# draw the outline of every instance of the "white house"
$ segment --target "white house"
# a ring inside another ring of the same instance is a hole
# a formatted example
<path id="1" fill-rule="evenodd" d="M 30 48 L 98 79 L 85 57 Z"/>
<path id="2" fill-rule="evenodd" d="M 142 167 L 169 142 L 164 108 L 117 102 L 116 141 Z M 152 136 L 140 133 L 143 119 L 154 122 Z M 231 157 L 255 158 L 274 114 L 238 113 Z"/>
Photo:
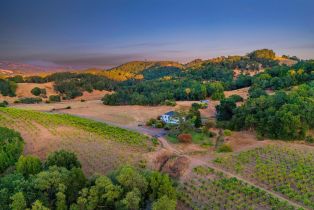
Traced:
<path id="1" fill-rule="evenodd" d="M 171 112 L 168 112 L 164 114 L 161 116 L 161 120 L 165 123 L 170 124 L 179 124 L 179 118 L 177 117 L 175 112 L 173 111 L 169 111 Z"/>
<path id="2" fill-rule="evenodd" d="M 201 103 L 204 103 L 209 104 L 209 100 L 200 100 Z"/>

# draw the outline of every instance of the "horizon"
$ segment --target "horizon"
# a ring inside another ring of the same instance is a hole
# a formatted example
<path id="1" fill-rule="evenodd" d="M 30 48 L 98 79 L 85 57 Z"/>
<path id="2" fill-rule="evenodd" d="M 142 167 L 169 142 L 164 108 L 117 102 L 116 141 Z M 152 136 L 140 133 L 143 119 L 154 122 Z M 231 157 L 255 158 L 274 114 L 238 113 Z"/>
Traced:
<path id="1" fill-rule="evenodd" d="M 314 58 L 314 14 L 310 11 L 314 7 L 314 2 L 309 0 L 293 1 L 279 1 L 273 2 L 269 0 L 252 4 L 247 0 L 235 1 L 225 0 L 218 2 L 210 1 L 159 1 L 153 0 L 149 1 L 139 0 L 133 1 L 119 0 L 114 2 L 73 0 L 44 2 L 37 0 L 24 1 L 20 0 L 15 0 L 7 2 L 2 2 L 0 9 L 0 60 L 23 63 L 48 66 L 70 66 L 83 68 L 98 67 L 112 67 L 136 60 L 168 60 L 184 63 L 197 59 L 207 59 L 215 57 L 233 55 L 244 55 L 254 50 L 266 48 L 274 50 L 277 54 L 295 56 L 305 59 Z"/>

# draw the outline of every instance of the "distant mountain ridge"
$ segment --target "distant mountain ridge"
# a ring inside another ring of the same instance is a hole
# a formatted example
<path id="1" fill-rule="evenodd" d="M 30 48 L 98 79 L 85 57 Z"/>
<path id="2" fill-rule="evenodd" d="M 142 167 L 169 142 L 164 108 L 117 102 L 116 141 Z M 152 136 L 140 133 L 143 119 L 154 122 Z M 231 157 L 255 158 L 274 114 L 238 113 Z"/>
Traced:
<path id="1" fill-rule="evenodd" d="M 30 64 L 17 62 L 5 61 L 0 61 L 0 73 L 4 75 L 6 75 L 7 73 L 8 76 L 20 74 L 27 75 L 31 75 L 39 73 L 51 73 L 56 72 L 73 71 L 74 69 L 70 67 L 62 66 L 49 66 Z"/>
<path id="2" fill-rule="evenodd" d="M 254 51 L 243 56 L 224 56 L 203 60 L 199 58 L 185 64 L 174 61 L 133 61 L 122 64 L 110 69 L 92 68 L 84 69 L 80 69 L 67 66 L 59 66 L 55 65 L 49 66 L 32 64 L 18 63 L 7 61 L 0 61 L 0 75 L 9 76 L 19 74 L 26 75 L 47 74 L 57 72 L 81 72 L 102 75 L 115 80 L 122 81 L 132 78 L 136 78 L 140 79 L 142 73 L 146 70 L 156 70 L 166 68 L 177 70 L 194 69 L 199 69 L 207 65 L 213 64 L 235 69 L 247 70 L 251 69 L 258 70 L 266 63 L 262 60 L 265 58 L 269 61 L 278 62 L 282 64 L 291 65 L 295 63 L 297 58 L 296 57 L 282 56 L 276 56 L 272 50 L 264 49 Z M 260 56 L 265 57 L 262 59 L 257 58 Z"/>

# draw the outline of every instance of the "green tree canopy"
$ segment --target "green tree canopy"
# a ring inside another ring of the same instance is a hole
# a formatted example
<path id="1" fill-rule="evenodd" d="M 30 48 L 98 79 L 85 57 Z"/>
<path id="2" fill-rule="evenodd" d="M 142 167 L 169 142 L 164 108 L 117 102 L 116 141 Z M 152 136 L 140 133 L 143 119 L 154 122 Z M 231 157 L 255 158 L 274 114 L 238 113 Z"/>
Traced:
<path id="1" fill-rule="evenodd" d="M 39 158 L 34 156 L 28 155 L 30 156 L 24 156 L 22 155 L 19 159 L 16 165 L 16 169 L 17 171 L 25 176 L 33 175 L 39 173 L 42 169 L 42 164 Z"/>
<path id="2" fill-rule="evenodd" d="M 45 166 L 48 167 L 53 166 L 64 167 L 70 170 L 71 168 L 75 167 L 80 168 L 81 166 L 81 165 L 76 156 L 75 153 L 63 150 L 61 150 L 50 154 L 47 159 L 45 163 Z"/>

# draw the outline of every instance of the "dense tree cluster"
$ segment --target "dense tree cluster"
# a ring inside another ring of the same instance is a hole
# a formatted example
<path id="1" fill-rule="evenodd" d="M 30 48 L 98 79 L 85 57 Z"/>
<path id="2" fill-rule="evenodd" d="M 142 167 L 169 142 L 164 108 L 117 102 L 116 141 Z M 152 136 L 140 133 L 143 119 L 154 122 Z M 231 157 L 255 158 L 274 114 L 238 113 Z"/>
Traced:
<path id="1" fill-rule="evenodd" d="M 0 205 L 1 209 L 23 210 L 28 208 L 34 210 L 48 210 L 50 209 L 63 210 L 69 209 L 74 210 L 87 209 L 91 210 L 106 209 L 117 209 L 134 210 L 151 208 L 155 210 L 167 209 L 171 210 L 175 210 L 176 206 L 176 192 L 172 182 L 168 175 L 157 172 L 142 169 L 140 170 L 130 166 L 124 166 L 106 176 L 102 175 L 95 175 L 87 179 L 81 169 L 81 165 L 74 153 L 62 150 L 53 153 L 48 156 L 47 160 L 43 163 L 36 156 L 20 156 L 23 148 L 23 141 L 19 134 L 12 130 L 0 127 L 0 169 L 2 173 L 8 167 L 16 163 L 16 170 L 12 170 L 0 177 Z"/>
<path id="2" fill-rule="evenodd" d="M 49 101 L 52 102 L 60 102 L 61 101 L 61 97 L 58 95 L 50 95 L 49 97 Z"/>
<path id="3" fill-rule="evenodd" d="M 278 62 L 274 60 L 276 56 L 275 52 L 272 50 L 266 49 L 262 49 L 260 50 L 256 50 L 248 54 L 248 56 L 251 60 L 256 61 L 262 64 L 263 67 L 270 67 L 278 64 Z"/>
<path id="4" fill-rule="evenodd" d="M 113 105 L 138 104 L 141 105 L 152 105 L 163 104 L 165 100 L 198 100 L 210 97 L 215 100 L 220 100 L 224 98 L 223 91 L 247 87 L 252 85 L 252 76 L 242 74 L 235 79 L 233 69 L 258 70 L 263 66 L 259 61 L 268 62 L 267 66 L 274 66 L 279 64 L 273 61 L 272 50 L 262 50 L 251 53 L 251 56 L 236 56 L 222 57 L 206 61 L 197 61 L 187 64 L 185 69 L 175 66 L 153 66 L 141 63 L 140 67 L 137 66 L 138 72 L 134 66 L 137 63 L 131 63 L 133 68 L 131 72 L 143 75 L 142 80 L 131 79 L 119 84 L 115 94 L 105 96 L 103 99 L 104 104 Z M 127 66 L 123 66 L 119 71 L 126 70 Z"/>
<path id="5" fill-rule="evenodd" d="M 234 109 L 234 105 L 226 106 L 224 102 L 217 108 L 219 115 L 217 116 L 228 116 L 219 118 L 222 120 L 228 120 L 232 114 L 232 118 L 229 125 L 232 128 L 237 130 L 242 129 L 249 129 L 253 128 L 257 131 L 258 135 L 278 139 L 285 139 L 289 140 L 296 139 L 304 139 L 308 129 L 312 129 L 314 126 L 314 103 L 313 99 L 314 95 L 314 84 L 312 81 L 311 83 L 298 86 L 291 91 L 287 93 L 283 91 L 279 91 L 272 95 L 268 95 L 249 99 L 244 105 Z M 229 113 L 228 110 L 232 110 Z M 224 114 L 226 112 L 229 114 Z"/>
<path id="6" fill-rule="evenodd" d="M 116 82 L 113 81 L 103 76 L 96 75 L 88 73 L 81 73 L 64 72 L 60 73 L 56 73 L 49 75 L 45 77 L 35 76 L 25 77 L 24 79 L 19 77 L 13 77 L 8 79 L 12 82 L 13 81 L 31 83 L 38 83 L 55 82 L 54 89 L 62 95 L 64 99 L 72 99 L 82 95 L 84 91 L 92 92 L 94 90 L 106 90 L 110 91 L 116 89 Z M 33 94 L 38 94 L 39 92 L 36 87 Z M 1 80 L 0 82 L 0 89 L 1 87 Z"/>
<path id="7" fill-rule="evenodd" d="M 57 73 L 47 77 L 48 82 L 49 81 L 53 81 L 55 82 L 54 89 L 62 95 L 64 99 L 72 99 L 79 96 L 82 96 L 84 91 L 91 92 L 94 90 L 106 90 L 110 91 L 115 89 L 116 83 L 111 80 L 107 79 L 106 77 L 94 75 L 92 74 L 86 74 L 64 73 Z"/>
<path id="8" fill-rule="evenodd" d="M 42 102 L 42 98 L 38 97 L 28 97 L 24 98 L 21 98 L 15 101 L 14 103 L 18 103 L 29 104 L 34 104 Z"/>
<path id="9" fill-rule="evenodd" d="M 167 100 L 199 100 L 204 99 L 209 96 L 213 96 L 213 100 L 218 100 L 224 97 L 223 93 L 224 89 L 223 85 L 219 82 L 207 83 L 201 83 L 196 80 L 184 79 L 186 80 L 160 80 L 144 81 L 139 83 L 135 83 L 128 86 L 123 87 L 115 93 L 110 95 L 106 95 L 103 99 L 104 104 L 111 105 L 140 104 L 138 105 L 154 105 L 163 104 Z"/>
<path id="10" fill-rule="evenodd" d="M 216 106 L 216 112 L 217 112 L 216 116 L 217 120 L 223 121 L 230 120 L 232 117 L 235 111 L 236 107 L 236 102 L 234 98 L 227 98 L 222 100 L 221 100 L 219 105 Z"/>
<path id="11" fill-rule="evenodd" d="M 143 79 L 148 80 L 150 80 L 162 78 L 168 79 L 166 78 L 178 77 L 182 72 L 180 68 L 176 67 L 170 67 L 158 66 L 160 67 L 155 67 L 147 69 L 142 72 L 143 78 Z"/>
<path id="12" fill-rule="evenodd" d="M 17 84 L 13 81 L 4 79 L 0 79 L 0 94 L 2 94 L 4 96 L 8 96 L 13 97 L 15 96 L 15 92 L 17 88 Z"/>
<path id="13" fill-rule="evenodd" d="M 135 61 L 127 63 L 126 63 L 115 68 L 106 71 L 102 71 L 100 74 L 105 76 L 110 79 L 117 81 L 125 81 L 130 79 L 134 79 L 141 80 L 145 77 L 143 75 L 145 71 L 146 77 L 148 79 L 152 79 L 152 77 L 156 78 L 159 75 L 171 73 L 172 75 L 172 70 L 176 71 L 184 67 L 180 64 L 176 62 L 168 61 L 160 61 L 156 62 L 152 61 Z M 159 74 L 157 70 L 162 70 L 164 73 Z M 151 70 L 158 74 L 151 74 L 150 75 Z"/>
<path id="14" fill-rule="evenodd" d="M 314 63 L 313 59 L 308 61 L 303 61 L 299 62 L 291 67 L 283 65 L 281 66 L 276 66 L 266 70 L 265 72 L 255 75 L 252 79 L 252 89 L 260 88 L 261 89 L 269 89 L 278 90 L 301 84 L 309 81 L 314 80 Z"/>
<path id="15" fill-rule="evenodd" d="M 77 158 L 75 154 L 64 150 L 62 150 L 49 154 L 45 163 L 45 167 L 48 168 L 51 166 L 54 166 L 63 167 L 69 170 L 74 167 L 79 168 L 81 167 L 81 165 Z"/>
<path id="16" fill-rule="evenodd" d="M 276 56 L 275 52 L 272 50 L 266 49 L 262 49 L 260 50 L 256 50 L 248 54 L 248 56 L 252 59 L 268 59 L 270 60 L 275 58 Z"/>
<path id="17" fill-rule="evenodd" d="M 10 77 L 7 79 L 16 83 L 21 83 L 25 82 L 23 76 L 19 75 L 14 76 Z"/>
<path id="18" fill-rule="evenodd" d="M 1 127 L 0 128 L 0 173 L 4 172 L 9 166 L 13 165 L 17 161 L 23 150 L 23 147 L 24 143 L 19 133 L 18 133 L 13 130 L 7 128 Z"/>
<path id="19" fill-rule="evenodd" d="M 301 61 L 291 67 L 285 65 L 281 65 L 275 60 L 276 56 L 272 50 L 266 49 L 253 51 L 245 56 L 238 56 L 220 57 L 204 61 L 198 60 L 192 62 L 185 65 L 170 61 L 152 62 L 140 61 L 130 62 L 106 71 L 86 71 L 86 73 L 75 73 L 71 72 L 55 73 L 44 77 L 34 76 L 23 78 L 19 76 L 9 78 L 5 84 L 0 82 L 0 88 L 7 94 L 9 94 L 9 83 L 12 82 L 12 91 L 11 95 L 15 93 L 14 86 L 15 82 L 34 82 L 38 83 L 49 82 L 55 82 L 54 88 L 63 99 L 72 99 L 76 97 L 82 96 L 84 91 L 92 92 L 94 90 L 113 90 L 116 92 L 111 95 L 106 95 L 103 99 L 104 104 L 113 105 L 138 104 L 139 105 L 153 105 L 166 104 L 166 101 L 185 100 L 199 100 L 209 97 L 215 100 L 220 100 L 224 98 L 223 93 L 224 90 L 232 90 L 251 86 L 250 95 L 253 99 L 266 94 L 266 89 L 278 90 L 300 84 L 313 79 L 314 75 L 313 71 L 314 67 L 313 61 Z M 254 76 L 250 76 L 249 71 L 264 70 L 264 71 Z M 235 76 L 234 69 L 240 69 L 242 73 Z"/>

